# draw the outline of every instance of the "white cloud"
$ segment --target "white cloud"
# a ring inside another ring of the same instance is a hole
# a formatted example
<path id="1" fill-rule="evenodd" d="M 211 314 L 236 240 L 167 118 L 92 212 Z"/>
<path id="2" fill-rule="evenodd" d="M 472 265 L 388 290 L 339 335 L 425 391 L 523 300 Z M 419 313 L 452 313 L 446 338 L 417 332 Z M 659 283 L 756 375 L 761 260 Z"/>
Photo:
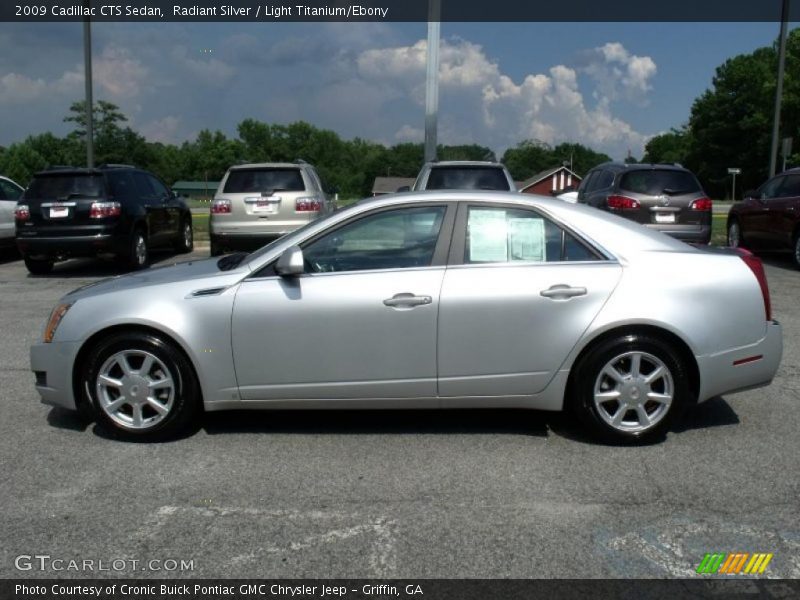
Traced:
<path id="1" fill-rule="evenodd" d="M 394 135 L 395 140 L 399 142 L 419 142 L 424 140 L 424 131 L 420 128 L 415 128 L 408 124 L 404 124 Z"/>
<path id="2" fill-rule="evenodd" d="M 138 96 L 143 92 L 150 71 L 138 58 L 133 58 L 129 50 L 113 45 L 109 45 L 104 48 L 99 57 L 94 59 L 92 67 L 92 78 L 99 92 L 103 93 L 113 100 L 126 99 Z"/>
<path id="3" fill-rule="evenodd" d="M 173 115 L 160 118 L 145 124 L 140 128 L 139 132 L 149 141 L 167 143 L 179 143 L 183 139 L 178 136 L 181 126 L 181 118 Z"/>
<path id="4" fill-rule="evenodd" d="M 38 98 L 47 90 L 47 84 L 45 80 L 40 78 L 34 79 L 15 73 L 8 73 L 0 78 L 0 103 L 7 104 L 12 104 L 29 102 Z"/>

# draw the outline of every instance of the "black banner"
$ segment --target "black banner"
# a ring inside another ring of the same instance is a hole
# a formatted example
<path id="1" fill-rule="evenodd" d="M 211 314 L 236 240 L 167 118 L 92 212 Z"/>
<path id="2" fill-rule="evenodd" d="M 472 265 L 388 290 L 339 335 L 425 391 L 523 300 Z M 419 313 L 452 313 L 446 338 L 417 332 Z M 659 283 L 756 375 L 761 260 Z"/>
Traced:
<path id="1" fill-rule="evenodd" d="M 0 21 L 23 22 L 81 21 L 86 18 L 96 21 L 134 22 L 187 21 L 209 22 L 224 21 L 247 22 L 304 21 L 384 21 L 405 22 L 429 20 L 429 0 L 235 0 L 3 0 L 0 4 Z M 570 0 L 561 2 L 518 0 L 441 0 L 440 20 L 446 22 L 554 22 L 587 21 L 693 22 L 780 21 L 783 0 L 671 0 L 667 2 L 654 2 L 647 0 Z M 790 4 L 789 21 L 800 21 L 800 1 Z"/>
<path id="2" fill-rule="evenodd" d="M 484 600 L 496 598 L 506 600 L 543 598 L 554 600 L 563 598 L 626 599 L 636 600 L 686 598 L 787 598 L 800 596 L 800 581 L 705 577 L 688 580 L 323 580 L 319 579 L 303 580 L 116 580 L 112 579 L 38 580 L 0 580 L 0 599 L 5 600 L 248 600 L 305 600 L 314 599 L 385 600 L 390 598 L 430 600 Z"/>

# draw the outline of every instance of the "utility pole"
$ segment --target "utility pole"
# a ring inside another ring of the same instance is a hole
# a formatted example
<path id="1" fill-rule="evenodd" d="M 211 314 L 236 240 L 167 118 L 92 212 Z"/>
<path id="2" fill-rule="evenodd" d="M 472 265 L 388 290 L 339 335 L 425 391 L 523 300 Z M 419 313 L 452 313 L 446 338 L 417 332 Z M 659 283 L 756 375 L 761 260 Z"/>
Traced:
<path id="1" fill-rule="evenodd" d="M 84 17 L 83 30 L 84 54 L 85 81 L 86 141 L 87 168 L 94 168 L 93 110 L 92 56 L 91 43 L 90 16 Z M 91 6 L 91 0 L 84 0 L 84 5 L 88 10 Z"/>
<path id="2" fill-rule="evenodd" d="M 774 114 L 770 158 L 769 177 L 775 176 L 776 171 L 780 119 L 783 85 L 785 61 L 787 32 L 789 11 L 789 0 L 783 0 L 782 4 L 778 67 Z"/>
<path id="3" fill-rule="evenodd" d="M 435 160 L 437 155 L 437 131 L 438 109 L 439 63 L 441 0 L 429 0 L 427 50 L 426 73 L 426 100 L 424 159 L 426 163 Z"/>

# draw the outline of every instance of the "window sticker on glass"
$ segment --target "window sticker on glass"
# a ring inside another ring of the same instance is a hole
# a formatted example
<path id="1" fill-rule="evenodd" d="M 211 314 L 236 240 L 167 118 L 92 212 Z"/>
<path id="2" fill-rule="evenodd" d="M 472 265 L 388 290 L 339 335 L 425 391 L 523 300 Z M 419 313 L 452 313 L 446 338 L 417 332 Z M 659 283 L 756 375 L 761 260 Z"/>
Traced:
<path id="1" fill-rule="evenodd" d="M 508 224 L 508 237 L 511 261 L 529 261 L 544 262 L 546 258 L 545 224 L 544 219 L 526 217 L 522 218 L 510 218 Z"/>
<path id="2" fill-rule="evenodd" d="M 469 262 L 503 262 L 508 260 L 507 226 L 505 210 L 477 210 L 469 212 Z"/>

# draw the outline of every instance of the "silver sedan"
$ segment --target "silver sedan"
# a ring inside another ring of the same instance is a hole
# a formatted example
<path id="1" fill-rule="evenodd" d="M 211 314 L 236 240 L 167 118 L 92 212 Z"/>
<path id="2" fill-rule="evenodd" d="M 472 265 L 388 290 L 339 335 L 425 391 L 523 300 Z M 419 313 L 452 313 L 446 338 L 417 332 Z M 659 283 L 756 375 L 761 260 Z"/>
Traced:
<path id="1" fill-rule="evenodd" d="M 93 412 L 101 425 L 125 438 L 164 439 L 185 430 L 200 413 L 229 409 L 488 408 L 568 409 L 600 438 L 627 441 L 657 438 L 692 404 L 725 393 L 770 384 L 783 354 L 781 326 L 772 319 L 767 282 L 759 259 L 745 252 L 699 249 L 610 214 L 548 198 L 500 192 L 436 192 L 388 196 L 359 203 L 321 219 L 253 253 L 185 263 L 101 281 L 69 293 L 56 306 L 30 356 L 37 389 L 45 403 Z"/>

